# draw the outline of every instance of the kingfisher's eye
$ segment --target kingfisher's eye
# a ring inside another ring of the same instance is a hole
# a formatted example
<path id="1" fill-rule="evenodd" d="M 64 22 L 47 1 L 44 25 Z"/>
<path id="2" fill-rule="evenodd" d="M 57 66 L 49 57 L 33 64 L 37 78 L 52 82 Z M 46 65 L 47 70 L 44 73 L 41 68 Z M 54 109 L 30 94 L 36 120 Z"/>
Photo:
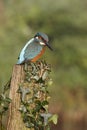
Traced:
<path id="1" fill-rule="evenodd" d="M 39 35 L 39 39 L 40 39 L 44 42 L 46 41 L 40 36 Z"/>
<path id="2" fill-rule="evenodd" d="M 37 37 L 42 40 L 42 37 L 40 36 Z"/>

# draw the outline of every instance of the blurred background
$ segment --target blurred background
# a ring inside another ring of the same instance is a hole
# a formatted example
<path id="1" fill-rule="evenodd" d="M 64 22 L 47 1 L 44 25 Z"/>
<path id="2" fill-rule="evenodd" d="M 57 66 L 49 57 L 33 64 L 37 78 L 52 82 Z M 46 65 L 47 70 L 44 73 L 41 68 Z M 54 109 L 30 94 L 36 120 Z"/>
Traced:
<path id="1" fill-rule="evenodd" d="M 11 75 L 13 66 L 17 62 L 17 58 L 19 53 L 27 41 L 34 36 L 36 32 L 42 32 L 47 33 L 50 39 L 50 43 L 54 49 L 52 53 L 48 48 L 45 54 L 42 58 L 46 60 L 52 67 L 52 71 L 51 76 L 53 80 L 53 85 L 49 89 L 51 97 L 50 101 L 50 105 L 49 110 L 50 108 L 51 113 L 57 113 L 59 116 L 58 124 L 56 126 L 50 125 L 52 130 L 87 130 L 87 0 L 42 0 L 44 1 L 38 0 L 0 0 L 0 92 L 1 92 L 3 85 L 7 82 Z"/>

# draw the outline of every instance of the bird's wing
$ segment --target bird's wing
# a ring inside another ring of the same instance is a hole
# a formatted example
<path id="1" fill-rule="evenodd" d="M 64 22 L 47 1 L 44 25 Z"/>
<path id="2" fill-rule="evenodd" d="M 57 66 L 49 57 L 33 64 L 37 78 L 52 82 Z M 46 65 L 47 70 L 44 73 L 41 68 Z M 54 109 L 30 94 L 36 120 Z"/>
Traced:
<path id="1" fill-rule="evenodd" d="M 29 42 L 28 41 L 22 50 L 19 56 L 17 64 L 20 64 L 27 60 L 31 60 L 32 59 L 40 53 L 42 49 L 42 47 L 38 42 L 33 39 L 35 38 L 32 38 Z"/>
<path id="2" fill-rule="evenodd" d="M 26 48 L 24 52 L 24 57 L 26 60 L 30 60 L 37 56 L 41 51 L 42 50 L 42 46 L 37 42 L 33 41 L 33 42 L 29 44 Z"/>

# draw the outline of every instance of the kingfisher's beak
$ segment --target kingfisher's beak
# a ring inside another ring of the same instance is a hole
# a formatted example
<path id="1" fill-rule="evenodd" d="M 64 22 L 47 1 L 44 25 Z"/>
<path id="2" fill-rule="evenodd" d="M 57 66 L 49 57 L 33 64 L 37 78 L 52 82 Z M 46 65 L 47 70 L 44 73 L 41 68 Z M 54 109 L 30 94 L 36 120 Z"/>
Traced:
<path id="1" fill-rule="evenodd" d="M 47 43 L 49 42 L 45 42 L 46 46 L 52 51 L 53 51 L 52 47 Z"/>

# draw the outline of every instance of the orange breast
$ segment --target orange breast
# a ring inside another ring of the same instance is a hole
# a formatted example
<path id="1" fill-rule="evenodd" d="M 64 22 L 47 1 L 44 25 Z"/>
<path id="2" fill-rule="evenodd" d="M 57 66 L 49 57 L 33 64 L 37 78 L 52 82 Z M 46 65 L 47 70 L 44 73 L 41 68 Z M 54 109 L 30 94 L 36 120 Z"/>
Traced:
<path id="1" fill-rule="evenodd" d="M 44 46 L 41 52 L 35 57 L 30 61 L 34 62 L 37 61 L 43 54 L 45 51 L 46 47 Z"/>

